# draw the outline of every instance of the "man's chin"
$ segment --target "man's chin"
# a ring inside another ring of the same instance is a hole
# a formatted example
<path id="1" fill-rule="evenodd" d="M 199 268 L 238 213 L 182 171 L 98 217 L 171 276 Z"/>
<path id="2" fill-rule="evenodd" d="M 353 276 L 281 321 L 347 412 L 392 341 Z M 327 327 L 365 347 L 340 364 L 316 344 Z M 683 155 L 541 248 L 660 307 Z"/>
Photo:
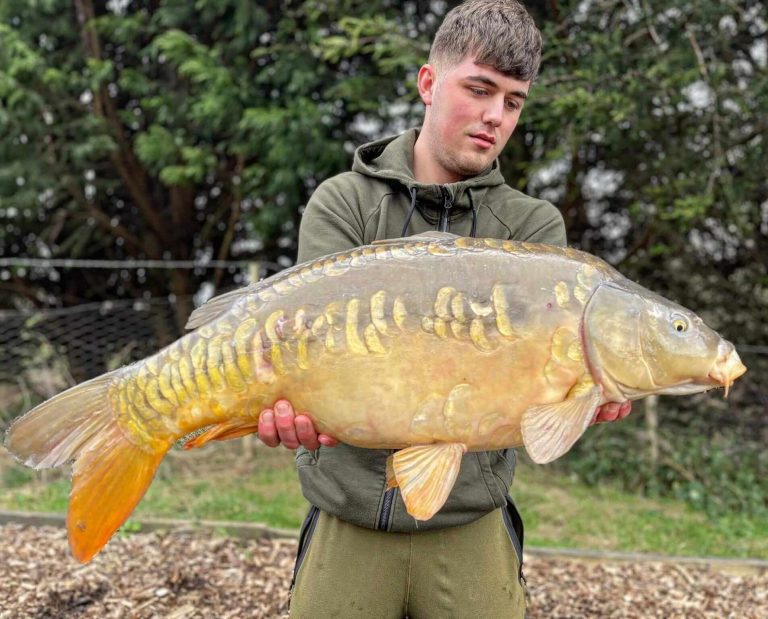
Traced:
<path id="1" fill-rule="evenodd" d="M 463 158 L 461 161 L 457 162 L 457 167 L 456 172 L 465 177 L 476 176 L 488 169 L 492 164 L 494 158 L 476 158 Z"/>
<path id="2" fill-rule="evenodd" d="M 438 159 L 439 163 L 443 169 L 461 178 L 476 176 L 485 171 L 490 167 L 495 159 L 495 155 L 484 153 L 470 152 L 466 150 L 455 151 L 452 153 L 449 149 L 444 149 Z"/>

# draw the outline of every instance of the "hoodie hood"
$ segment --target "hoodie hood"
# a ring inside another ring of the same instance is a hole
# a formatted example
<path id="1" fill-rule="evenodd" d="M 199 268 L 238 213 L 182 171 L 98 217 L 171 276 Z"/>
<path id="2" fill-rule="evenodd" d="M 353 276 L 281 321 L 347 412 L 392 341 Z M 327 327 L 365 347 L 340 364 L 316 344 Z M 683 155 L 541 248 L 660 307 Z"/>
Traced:
<path id="1" fill-rule="evenodd" d="M 469 209 L 474 204 L 479 205 L 488 188 L 504 184 L 504 180 L 497 160 L 487 169 L 475 176 L 456 182 L 442 185 L 420 183 L 415 180 L 413 170 L 413 159 L 414 147 L 418 134 L 418 129 L 411 129 L 398 136 L 386 138 L 362 145 L 356 150 L 352 170 L 370 177 L 376 178 L 403 187 L 411 197 L 415 188 L 419 206 L 424 207 L 442 208 L 448 191 L 453 207 L 460 209 Z M 467 190 L 471 190 L 471 200 Z"/>

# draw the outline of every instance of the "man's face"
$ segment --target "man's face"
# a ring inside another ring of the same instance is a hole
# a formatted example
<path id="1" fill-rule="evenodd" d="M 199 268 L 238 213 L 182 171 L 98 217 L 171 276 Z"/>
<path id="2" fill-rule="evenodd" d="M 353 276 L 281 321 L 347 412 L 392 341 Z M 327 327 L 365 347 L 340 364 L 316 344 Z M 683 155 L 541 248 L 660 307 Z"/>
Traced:
<path id="1" fill-rule="evenodd" d="M 423 101 L 428 105 L 422 132 L 426 133 L 431 153 L 448 177 L 456 180 L 477 174 L 489 167 L 505 146 L 517 125 L 530 85 L 530 81 L 521 81 L 508 76 L 487 65 L 476 64 L 473 57 L 467 57 L 460 64 L 444 69 L 438 75 L 434 67 L 426 64 L 419 73 L 419 85 Z"/>

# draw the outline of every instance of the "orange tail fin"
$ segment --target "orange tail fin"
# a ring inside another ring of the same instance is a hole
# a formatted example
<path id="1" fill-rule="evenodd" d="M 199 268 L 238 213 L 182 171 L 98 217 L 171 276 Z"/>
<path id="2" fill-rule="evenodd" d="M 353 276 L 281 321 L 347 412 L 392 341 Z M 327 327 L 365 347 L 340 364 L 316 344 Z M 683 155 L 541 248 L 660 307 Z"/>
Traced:
<path id="1" fill-rule="evenodd" d="M 38 469 L 58 466 L 74 459 L 72 487 L 67 518 L 68 537 L 73 555 L 83 563 L 89 561 L 107 542 L 128 517 L 144 494 L 167 450 L 153 451 L 131 442 L 116 423 L 107 394 L 115 373 L 109 373 L 74 387 L 41 404 L 15 422 L 7 432 L 5 445 L 25 465 Z"/>

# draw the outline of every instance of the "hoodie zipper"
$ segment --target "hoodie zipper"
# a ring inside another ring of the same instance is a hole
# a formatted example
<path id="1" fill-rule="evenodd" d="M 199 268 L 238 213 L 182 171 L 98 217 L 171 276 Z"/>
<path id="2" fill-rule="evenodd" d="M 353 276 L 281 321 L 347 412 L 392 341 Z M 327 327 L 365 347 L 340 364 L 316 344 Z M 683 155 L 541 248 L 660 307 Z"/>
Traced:
<path id="1" fill-rule="evenodd" d="M 383 498 L 383 502 L 377 526 L 377 530 L 387 530 L 393 501 L 396 490 L 396 488 L 393 488 L 386 490 Z"/>
<path id="2" fill-rule="evenodd" d="M 454 205 L 451 193 L 443 186 L 441 186 L 441 192 L 443 196 L 443 210 L 440 217 L 438 228 L 439 231 L 444 232 L 449 232 L 449 223 L 450 211 Z"/>
<path id="3" fill-rule="evenodd" d="M 385 490 L 382 500 L 382 505 L 376 525 L 376 530 L 388 530 L 390 516 L 397 488 L 390 488 Z M 389 450 L 389 454 L 390 458 L 394 454 L 396 450 Z"/>

